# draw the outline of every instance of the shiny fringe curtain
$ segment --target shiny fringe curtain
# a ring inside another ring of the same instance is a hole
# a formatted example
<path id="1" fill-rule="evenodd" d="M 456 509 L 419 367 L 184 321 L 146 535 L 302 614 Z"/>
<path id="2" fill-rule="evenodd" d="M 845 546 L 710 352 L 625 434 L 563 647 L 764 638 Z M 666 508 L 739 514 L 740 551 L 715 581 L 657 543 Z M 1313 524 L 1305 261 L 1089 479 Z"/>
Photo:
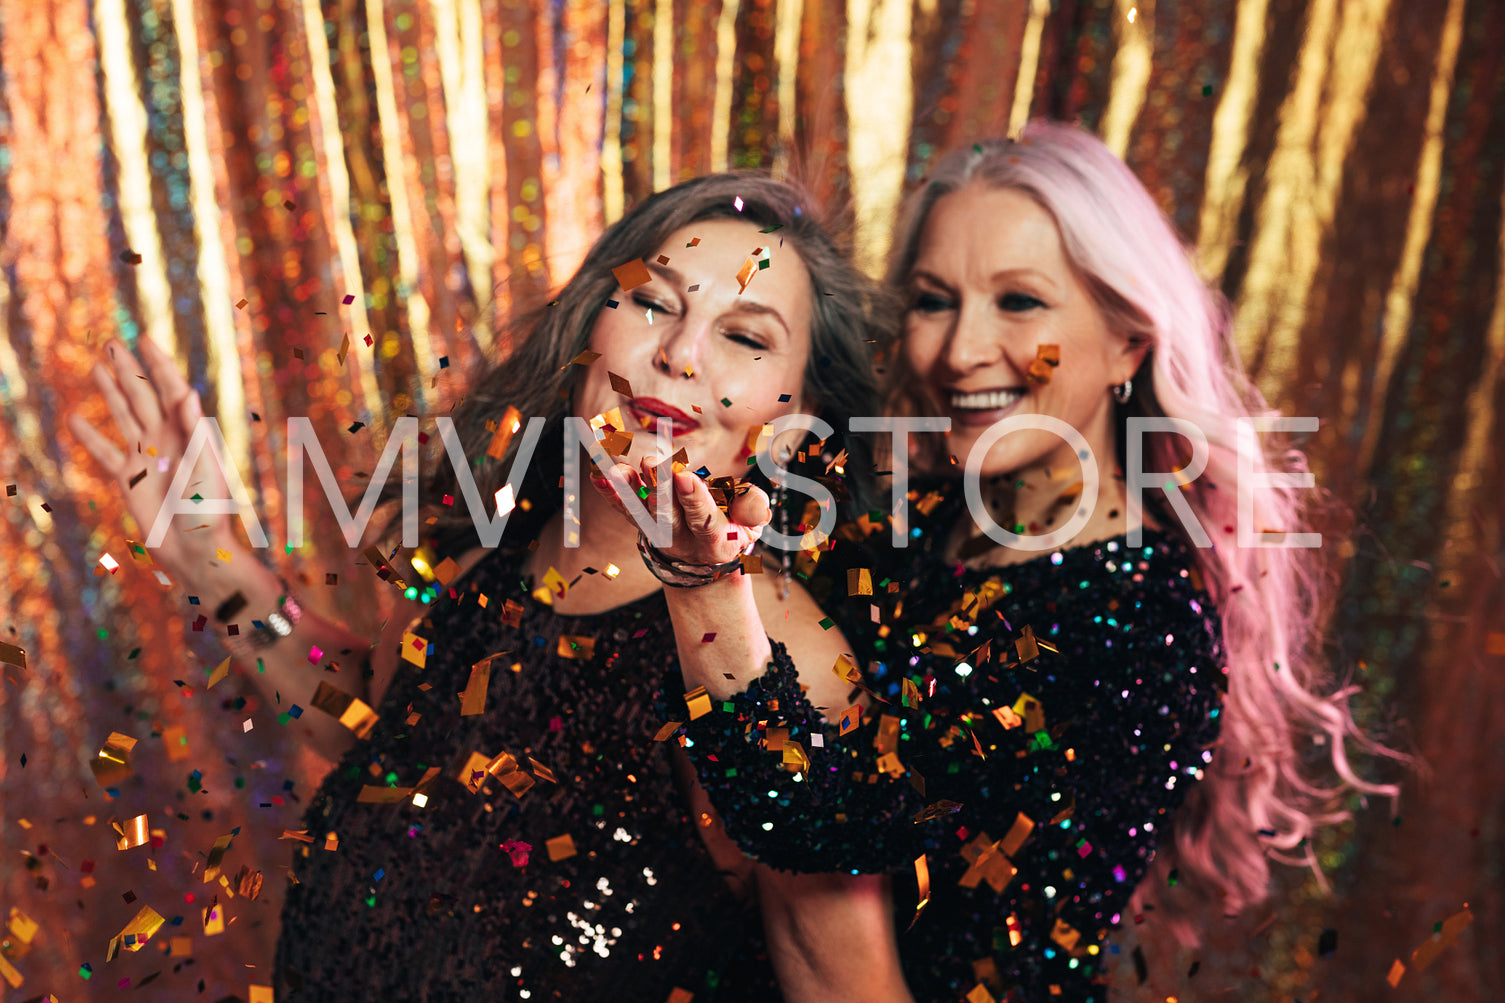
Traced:
<path id="1" fill-rule="evenodd" d="M 1239 346 L 1262 387 L 1285 413 L 1322 417 L 1309 446 L 1319 483 L 1356 510 L 1331 654 L 1360 687 L 1366 723 L 1391 721 L 1431 769 L 1408 780 L 1398 822 L 1379 804 L 1319 845 L 1335 895 L 1288 871 L 1272 904 L 1234 923 L 1210 919 L 1208 948 L 1182 953 L 1125 931 L 1117 980 L 1126 999 L 1486 998 L 1505 992 L 1500 898 L 1505 761 L 1505 593 L 1501 586 L 1505 327 L 1501 242 L 1505 165 L 1505 6 L 1493 0 L 1210 0 L 1198 3 L 1055 0 L 0 0 L 0 642 L 24 649 L 26 666 L 1 664 L 0 985 L 7 999 L 105 999 L 143 986 L 155 998 L 246 998 L 267 982 L 279 897 L 314 762 L 291 752 L 278 712 L 247 691 L 202 686 L 220 655 L 187 601 L 132 555 L 121 502 L 62 424 L 69 411 L 107 419 L 86 374 L 105 337 L 151 337 L 176 352 L 224 428 L 269 527 L 282 526 L 284 417 L 309 415 L 342 480 L 369 469 L 394 415 L 438 411 L 463 392 L 461 373 L 502 348 L 502 319 L 566 279 L 602 226 L 651 191 L 706 171 L 745 166 L 803 178 L 818 199 L 850 209 L 856 253 L 870 269 L 883 259 L 892 210 L 937 153 L 1045 114 L 1094 127 L 1139 172 L 1239 310 Z M 371 632 L 390 611 L 360 557 L 328 542 L 269 554 L 321 610 Z M 112 731 L 136 737 L 135 772 L 111 799 L 87 766 Z M 169 922 L 142 950 L 105 962 L 106 945 L 147 904 Z M 236 829 L 223 873 L 264 872 L 260 898 L 202 876 L 211 844 Z M 147 814 L 152 846 L 118 852 L 110 822 Z M 341 542 L 326 511 L 311 536 Z M 205 929 L 209 906 L 226 915 L 225 933 Z"/>

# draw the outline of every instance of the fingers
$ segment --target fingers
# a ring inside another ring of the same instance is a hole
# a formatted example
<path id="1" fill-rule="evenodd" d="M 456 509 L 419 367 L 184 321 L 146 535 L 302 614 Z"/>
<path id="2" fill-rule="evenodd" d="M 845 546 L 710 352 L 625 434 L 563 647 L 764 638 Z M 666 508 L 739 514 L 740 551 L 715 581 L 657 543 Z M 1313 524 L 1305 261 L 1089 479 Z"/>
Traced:
<path id="1" fill-rule="evenodd" d="M 113 371 L 102 363 L 96 363 L 91 371 L 91 375 L 100 391 L 121 435 L 129 445 L 140 441 L 143 431 L 121 389 Z"/>
<path id="2" fill-rule="evenodd" d="M 149 434 L 161 424 L 163 416 L 161 404 L 157 390 L 147 378 L 135 356 L 119 340 L 112 340 L 108 346 L 108 353 L 118 388 L 129 405 L 130 410 L 142 432 Z"/>
<path id="3" fill-rule="evenodd" d="M 160 396 L 160 408 L 165 415 L 177 414 L 180 406 L 193 391 L 175 360 L 165 350 L 149 339 L 142 337 L 140 342 L 150 377 Z"/>
<path id="4" fill-rule="evenodd" d="M 112 443 L 79 414 L 73 413 L 67 417 L 68 426 L 75 436 L 106 473 L 117 478 L 126 461 L 126 456 Z"/>
<path id="5" fill-rule="evenodd" d="M 755 485 L 748 485 L 748 490 L 734 500 L 729 509 L 728 515 L 732 522 L 748 527 L 761 527 L 771 519 L 772 511 L 767 494 Z"/>

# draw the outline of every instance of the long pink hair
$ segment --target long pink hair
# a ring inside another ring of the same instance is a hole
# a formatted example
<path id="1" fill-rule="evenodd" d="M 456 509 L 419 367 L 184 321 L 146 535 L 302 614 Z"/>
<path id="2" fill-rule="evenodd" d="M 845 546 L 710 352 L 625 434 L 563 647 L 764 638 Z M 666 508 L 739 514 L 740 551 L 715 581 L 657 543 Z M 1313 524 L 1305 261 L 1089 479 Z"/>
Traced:
<path id="1" fill-rule="evenodd" d="M 1160 917 L 1184 944 L 1196 944 L 1198 916 L 1210 901 L 1233 915 L 1267 897 L 1270 858 L 1309 866 L 1326 889 L 1310 838 L 1316 829 L 1349 818 L 1341 803 L 1350 792 L 1398 796 L 1397 786 L 1366 781 L 1349 765 L 1348 748 L 1404 759 L 1358 730 L 1347 704 L 1356 687 L 1335 685 L 1319 644 L 1333 585 L 1315 549 L 1240 547 L 1234 527 L 1238 525 L 1239 419 L 1275 415 L 1245 373 L 1233 342 L 1231 313 L 1224 298 L 1201 281 L 1176 230 L 1129 168 L 1094 136 L 1076 127 L 1038 120 L 1029 124 L 1018 141 L 994 138 L 944 157 L 901 211 L 888 271 L 889 284 L 901 289 L 907 282 L 929 211 L 940 197 L 971 184 L 1018 190 L 1054 216 L 1068 258 L 1112 326 L 1149 346 L 1128 404 L 1119 408 L 1118 443 L 1122 455 L 1127 417 L 1164 416 L 1189 420 L 1204 432 L 1210 447 L 1206 469 L 1182 492 L 1214 546 L 1193 550 L 1206 586 L 1218 606 L 1225 644 L 1227 691 L 1217 752 L 1173 820 L 1170 846 L 1164 844 L 1136 899 L 1163 884 L 1173 866 L 1194 893 L 1156 895 Z M 1321 493 L 1298 487 L 1267 487 L 1254 492 L 1254 529 L 1301 532 Z M 1144 469 L 1168 472 L 1186 464 L 1187 440 L 1170 433 L 1148 433 L 1144 443 Z M 1255 472 L 1305 472 L 1304 455 L 1271 435 L 1252 448 Z M 1314 744 L 1331 765 L 1320 780 L 1305 763 Z M 889 369 L 896 387 L 904 381 L 902 361 Z"/>

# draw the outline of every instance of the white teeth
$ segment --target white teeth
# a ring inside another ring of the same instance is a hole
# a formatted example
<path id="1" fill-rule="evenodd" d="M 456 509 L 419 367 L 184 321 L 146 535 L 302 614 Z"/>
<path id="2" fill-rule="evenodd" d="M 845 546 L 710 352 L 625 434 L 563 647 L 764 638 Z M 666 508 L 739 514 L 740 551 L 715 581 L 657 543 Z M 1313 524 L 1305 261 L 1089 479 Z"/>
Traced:
<path id="1" fill-rule="evenodd" d="M 953 393 L 950 398 L 950 406 L 956 409 L 985 410 L 994 410 L 1008 407 L 1025 395 L 1023 390 L 995 390 L 972 393 Z"/>

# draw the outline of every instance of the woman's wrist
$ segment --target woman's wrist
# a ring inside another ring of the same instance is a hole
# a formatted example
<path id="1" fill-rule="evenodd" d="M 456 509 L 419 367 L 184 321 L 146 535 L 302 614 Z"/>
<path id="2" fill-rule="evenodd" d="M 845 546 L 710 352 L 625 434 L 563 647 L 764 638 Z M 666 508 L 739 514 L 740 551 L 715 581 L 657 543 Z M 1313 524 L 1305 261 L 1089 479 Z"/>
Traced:
<path id="1" fill-rule="evenodd" d="M 729 576 L 739 574 L 743 568 L 743 554 L 722 564 L 704 564 L 685 561 L 668 556 L 651 544 L 640 530 L 638 537 L 638 549 L 646 566 L 663 585 L 672 588 L 694 588 L 709 585 Z"/>

